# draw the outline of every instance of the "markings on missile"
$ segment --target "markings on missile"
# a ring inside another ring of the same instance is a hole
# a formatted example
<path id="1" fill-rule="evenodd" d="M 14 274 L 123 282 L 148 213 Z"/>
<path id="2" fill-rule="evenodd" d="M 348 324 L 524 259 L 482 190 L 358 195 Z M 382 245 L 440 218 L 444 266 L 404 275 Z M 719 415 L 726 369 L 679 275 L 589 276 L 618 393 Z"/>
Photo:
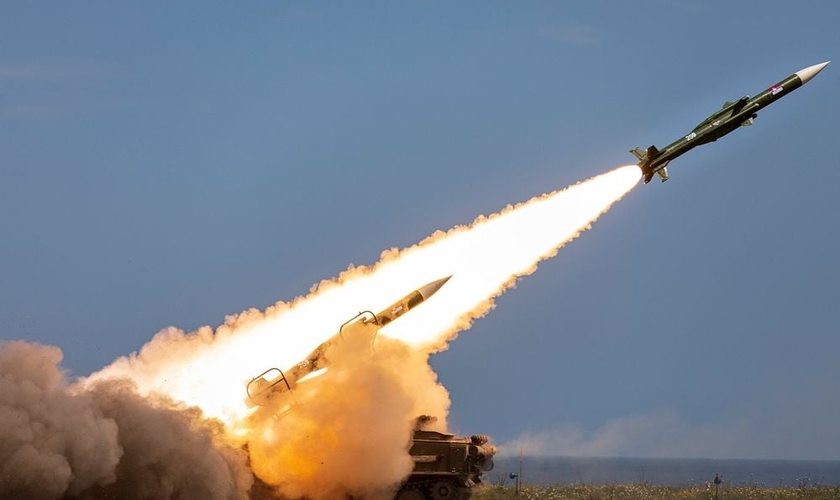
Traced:
<path id="1" fill-rule="evenodd" d="M 688 141 L 690 141 L 694 139 L 698 135 L 694 132 L 692 132 L 685 136 L 685 140 Z"/>
<path id="2" fill-rule="evenodd" d="M 781 85 L 775 85 L 769 90 L 771 91 L 771 95 L 775 95 L 774 96 L 783 90 L 783 86 Z"/>

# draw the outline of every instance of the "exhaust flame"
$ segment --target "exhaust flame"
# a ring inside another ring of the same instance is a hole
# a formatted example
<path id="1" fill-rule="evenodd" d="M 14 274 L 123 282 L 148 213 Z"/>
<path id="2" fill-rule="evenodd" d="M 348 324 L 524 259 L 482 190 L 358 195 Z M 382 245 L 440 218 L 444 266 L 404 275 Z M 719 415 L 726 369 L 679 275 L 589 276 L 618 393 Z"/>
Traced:
<path id="1" fill-rule="evenodd" d="M 433 234 L 411 248 L 386 250 L 375 266 L 352 267 L 333 280 L 320 282 L 308 295 L 260 311 L 250 310 L 228 318 L 215 331 L 207 326 L 189 334 L 175 328 L 164 329 L 139 351 L 72 385 L 65 381 L 58 365 L 62 354 L 55 348 L 15 343 L 0 345 L 0 405 L 0 485 L 0 496 L 35 498 L 169 498 L 177 491 L 182 498 L 244 499 L 252 483 L 248 467 L 285 497 L 389 499 L 414 466 L 407 450 L 413 418 L 423 413 L 438 416 L 438 430 L 445 430 L 450 397 L 427 362 L 430 354 L 444 349 L 455 336 L 493 308 L 495 298 L 514 285 L 517 278 L 532 273 L 540 261 L 554 255 L 634 187 L 641 174 L 633 164 L 475 220 L 472 224 Z M 246 382 L 269 367 L 288 369 L 337 332 L 339 326 L 362 310 L 379 311 L 409 291 L 450 274 L 453 278 L 419 308 L 380 330 L 350 334 L 324 352 L 330 367 L 306 378 L 275 411 L 292 404 L 293 410 L 271 418 L 256 417 L 244 402 Z"/>
<path id="2" fill-rule="evenodd" d="M 362 310 L 380 311 L 400 295 L 442 276 L 454 276 L 430 301 L 419 306 L 423 313 L 413 312 L 382 329 L 381 334 L 409 343 L 416 349 L 429 353 L 445 349 L 448 341 L 494 307 L 493 299 L 515 284 L 515 278 L 533 273 L 540 261 L 555 255 L 559 248 L 585 230 L 639 181 L 639 167 L 630 164 L 559 191 L 542 195 L 492 215 L 478 217 L 472 224 L 433 234 L 413 247 L 383 251 L 379 264 L 350 268 L 336 279 L 319 283 L 308 295 L 286 303 L 280 302 L 262 312 L 253 309 L 228 318 L 215 332 L 207 326 L 188 334 L 174 328 L 163 330 L 137 354 L 121 358 L 89 379 L 94 380 L 128 376 L 145 392 L 161 392 L 174 399 L 202 408 L 207 414 L 235 427 L 247 416 L 242 402 L 244 384 L 264 369 L 275 366 L 284 369 L 299 361 L 318 345 L 337 332 L 338 326 Z"/>

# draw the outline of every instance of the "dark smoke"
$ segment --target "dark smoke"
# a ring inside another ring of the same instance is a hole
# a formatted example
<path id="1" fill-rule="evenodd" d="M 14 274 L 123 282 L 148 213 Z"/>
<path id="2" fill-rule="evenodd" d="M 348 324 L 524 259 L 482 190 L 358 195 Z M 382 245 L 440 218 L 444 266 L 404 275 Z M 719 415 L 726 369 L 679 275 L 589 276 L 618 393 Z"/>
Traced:
<path id="1" fill-rule="evenodd" d="M 246 500 L 253 477 L 247 465 L 246 452 L 223 443 L 221 424 L 204 419 L 200 410 L 177 405 L 163 396 L 141 397 L 130 382 L 117 380 L 101 382 L 86 390 L 71 384 L 59 366 L 63 353 L 56 347 L 16 341 L 0 344 L 0 500 L 123 499 Z"/>

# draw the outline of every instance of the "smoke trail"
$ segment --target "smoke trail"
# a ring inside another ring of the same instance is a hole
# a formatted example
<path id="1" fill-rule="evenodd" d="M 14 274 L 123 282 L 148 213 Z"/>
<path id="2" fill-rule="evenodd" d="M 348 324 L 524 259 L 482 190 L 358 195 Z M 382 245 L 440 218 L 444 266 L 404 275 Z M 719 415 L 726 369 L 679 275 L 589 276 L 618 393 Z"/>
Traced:
<path id="1" fill-rule="evenodd" d="M 92 380 L 118 376 L 131 377 L 142 391 L 158 391 L 202 408 L 205 412 L 230 424 L 240 421 L 246 416 L 241 401 L 243 384 L 267 367 L 291 367 L 338 330 L 338 326 L 361 310 L 379 311 L 404 294 L 432 280 L 449 275 L 455 275 L 433 299 L 419 306 L 422 312 L 414 312 L 387 326 L 381 333 L 406 341 L 427 353 L 445 349 L 448 341 L 494 307 L 493 299 L 514 285 L 517 277 L 532 273 L 540 261 L 554 255 L 562 245 L 575 238 L 637 183 L 640 173 L 634 164 L 590 179 L 563 190 L 547 194 L 487 217 L 481 216 L 470 225 L 437 232 L 411 248 L 385 250 L 376 266 L 351 268 L 334 280 L 321 282 L 306 296 L 287 303 L 281 302 L 263 312 L 252 310 L 229 318 L 215 332 L 207 326 L 191 334 L 172 328 L 162 331 L 137 354 L 119 360 L 94 376 Z"/>
<path id="2" fill-rule="evenodd" d="M 112 365 L 71 386 L 57 367 L 62 354 L 56 349 L 17 342 L 0 347 L 0 488 L 1 498 L 179 498 L 244 499 L 252 480 L 249 467 L 285 497 L 388 499 L 413 467 L 407 452 L 414 417 L 424 413 L 437 416 L 444 431 L 450 399 L 428 364 L 428 358 L 492 308 L 497 297 L 583 231 L 639 181 L 638 167 L 631 165 L 475 220 L 472 224 L 437 233 L 409 249 L 384 251 L 377 265 L 349 269 L 334 280 L 319 283 L 307 296 L 260 311 L 252 310 L 230 317 L 215 331 L 207 326 L 189 334 L 172 327 L 160 332 L 136 354 L 116 360 Z M 243 403 L 245 382 L 272 365 L 288 368 L 337 331 L 338 326 L 361 310 L 380 310 L 412 289 L 452 273 L 455 277 L 429 301 L 379 332 L 376 337 L 350 336 L 326 351 L 331 369 L 321 376 L 300 384 L 294 393 L 295 407 L 280 418 L 254 418 Z"/>

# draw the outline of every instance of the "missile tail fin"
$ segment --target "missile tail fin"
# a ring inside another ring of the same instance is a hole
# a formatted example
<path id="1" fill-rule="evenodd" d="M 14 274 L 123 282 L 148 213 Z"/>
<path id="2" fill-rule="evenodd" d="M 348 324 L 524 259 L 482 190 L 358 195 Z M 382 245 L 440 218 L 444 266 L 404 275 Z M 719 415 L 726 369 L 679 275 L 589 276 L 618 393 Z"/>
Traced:
<path id="1" fill-rule="evenodd" d="M 646 153 L 639 148 L 638 147 L 630 150 L 630 152 L 640 160 L 640 162 L 644 162 L 646 158 Z"/>
<path id="2" fill-rule="evenodd" d="M 670 162 L 666 162 L 661 168 L 656 171 L 656 173 L 660 178 L 662 183 L 669 179 L 669 175 L 667 169 L 667 164 Z"/>

